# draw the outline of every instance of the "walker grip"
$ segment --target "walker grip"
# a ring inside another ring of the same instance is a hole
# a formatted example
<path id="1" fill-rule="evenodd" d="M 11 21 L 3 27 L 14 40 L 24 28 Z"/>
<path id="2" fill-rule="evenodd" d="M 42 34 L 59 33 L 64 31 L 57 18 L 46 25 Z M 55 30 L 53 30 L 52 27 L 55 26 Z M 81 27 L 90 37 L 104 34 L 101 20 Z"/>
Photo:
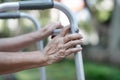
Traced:
<path id="1" fill-rule="evenodd" d="M 40 0 L 38 1 L 20 1 L 19 4 L 20 5 L 19 10 L 33 10 L 42 9 L 46 9 L 53 8 L 54 4 L 53 6 L 53 1 L 51 0 Z"/>
<path id="2" fill-rule="evenodd" d="M 0 13 L 0 19 L 7 19 L 16 18 L 20 18 L 20 14 L 18 13 L 14 13 L 10 12 L 8 13 Z"/>

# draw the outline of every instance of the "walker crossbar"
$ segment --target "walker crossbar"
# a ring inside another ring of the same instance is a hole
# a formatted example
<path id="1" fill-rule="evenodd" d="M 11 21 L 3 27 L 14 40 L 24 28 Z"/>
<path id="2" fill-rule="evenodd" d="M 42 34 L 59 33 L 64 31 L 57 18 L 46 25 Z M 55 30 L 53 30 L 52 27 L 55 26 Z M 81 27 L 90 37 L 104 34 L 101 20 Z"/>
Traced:
<path id="1" fill-rule="evenodd" d="M 29 10 L 38 9 L 42 9 L 39 7 L 42 7 L 39 5 L 38 4 L 43 1 L 45 0 L 41 0 L 40 2 L 38 1 L 34 1 L 34 3 L 32 6 L 31 2 L 27 1 L 19 2 L 14 2 L 14 4 L 15 5 L 12 5 L 12 8 L 11 6 L 12 3 L 6 3 L 9 4 L 10 5 L 9 8 L 8 7 L 8 5 L 4 6 L 6 4 L 4 3 L 3 2 L 4 5 L 2 5 L 2 8 L 0 4 L 0 12 L 6 11 L 9 10 Z M 69 20 L 71 28 L 71 33 L 77 33 L 78 31 L 78 24 L 74 15 L 67 7 L 62 4 L 61 4 L 57 2 L 52 2 L 52 0 L 48 0 L 47 2 L 46 0 L 46 4 L 48 2 L 52 4 L 53 5 L 49 8 L 55 8 L 60 10 L 65 13 Z M 83 63 L 82 58 L 82 52 L 79 52 L 75 54 L 75 58 L 76 70 L 77 80 L 85 80 L 84 75 Z M 47 9 L 49 7 L 45 8 L 42 8 L 43 9 Z M 27 4 L 27 6 L 25 6 L 23 5 Z M 33 6 L 34 4 L 34 8 L 32 8 Z M 7 8 L 5 8 L 6 6 L 7 6 Z M 24 9 L 22 7 L 24 6 Z M 80 46 L 79 44 L 78 46 Z M 31 8 L 28 8 L 29 7 Z"/>
<path id="2" fill-rule="evenodd" d="M 28 14 L 20 12 L 8 12 L 4 13 L 0 13 L 0 19 L 13 19 L 22 18 L 26 18 L 30 20 L 34 23 L 36 30 L 37 30 L 41 29 L 41 25 L 39 24 L 38 20 L 35 19 L 35 18 Z M 45 67 L 41 67 L 40 70 L 40 74 L 41 78 L 40 76 L 41 79 L 39 80 L 46 80 L 46 74 Z M 37 47 L 37 50 L 43 50 L 44 46 L 44 44 L 42 40 L 41 41 L 36 43 Z"/>
<path id="3" fill-rule="evenodd" d="M 3 12 L 9 10 L 32 10 L 45 9 L 53 8 L 53 1 L 51 0 L 41 0 L 39 1 L 27 1 L 13 2 L 8 2 L 0 4 L 0 12 Z"/>
<path id="4" fill-rule="evenodd" d="M 18 13 L 8 12 L 10 13 L 0 13 L 0 19 L 11 19 L 12 18 L 13 19 L 20 18 L 20 13 L 16 12 Z"/>

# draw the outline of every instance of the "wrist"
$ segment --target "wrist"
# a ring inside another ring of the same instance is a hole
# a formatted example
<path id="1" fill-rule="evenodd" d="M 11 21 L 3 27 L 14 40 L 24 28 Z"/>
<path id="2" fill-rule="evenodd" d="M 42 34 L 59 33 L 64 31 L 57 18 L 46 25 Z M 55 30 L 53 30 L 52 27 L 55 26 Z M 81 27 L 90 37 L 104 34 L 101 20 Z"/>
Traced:
<path id="1" fill-rule="evenodd" d="M 36 56 L 35 60 L 36 58 L 36 64 L 38 64 L 41 68 L 41 66 L 45 66 L 49 64 L 47 64 L 48 59 L 46 55 L 45 55 L 43 51 L 38 51 L 34 52 L 37 54 L 35 54 Z"/>

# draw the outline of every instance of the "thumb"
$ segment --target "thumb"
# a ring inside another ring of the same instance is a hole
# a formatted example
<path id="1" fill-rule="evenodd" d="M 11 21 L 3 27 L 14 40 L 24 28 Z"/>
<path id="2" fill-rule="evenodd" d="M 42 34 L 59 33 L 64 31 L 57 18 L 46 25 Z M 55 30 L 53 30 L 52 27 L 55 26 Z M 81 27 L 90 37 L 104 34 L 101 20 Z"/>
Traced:
<path id="1" fill-rule="evenodd" d="M 70 26 L 67 26 L 63 28 L 59 35 L 64 37 L 66 35 L 70 32 Z"/>
<path id="2" fill-rule="evenodd" d="M 57 23 L 52 23 L 51 26 L 53 30 L 56 29 L 58 29 L 63 28 L 63 27 L 60 22 L 55 22 Z"/>

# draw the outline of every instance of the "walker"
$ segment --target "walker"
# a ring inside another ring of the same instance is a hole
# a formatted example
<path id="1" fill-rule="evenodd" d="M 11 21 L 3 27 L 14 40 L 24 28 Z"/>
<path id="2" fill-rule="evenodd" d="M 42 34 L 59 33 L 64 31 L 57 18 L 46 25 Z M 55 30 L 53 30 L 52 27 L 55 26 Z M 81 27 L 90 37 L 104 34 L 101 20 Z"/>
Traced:
<path id="1" fill-rule="evenodd" d="M 70 25 L 71 29 L 71 32 L 72 34 L 77 33 L 79 32 L 78 27 L 78 25 L 74 15 L 67 7 L 62 4 L 58 2 L 55 2 L 51 0 L 42 0 L 38 1 L 27 1 L 13 2 L 4 3 L 0 4 L 0 13 L 5 12 L 3 11 L 18 10 L 35 10 L 46 9 L 55 8 L 60 10 L 65 13 L 69 20 L 71 27 Z M 76 74 L 77 80 L 85 80 L 84 73 L 83 65 L 82 56 L 82 52 L 79 52 L 75 54 L 75 58 L 76 70 Z M 78 46 L 80 46 L 79 44 Z"/>

